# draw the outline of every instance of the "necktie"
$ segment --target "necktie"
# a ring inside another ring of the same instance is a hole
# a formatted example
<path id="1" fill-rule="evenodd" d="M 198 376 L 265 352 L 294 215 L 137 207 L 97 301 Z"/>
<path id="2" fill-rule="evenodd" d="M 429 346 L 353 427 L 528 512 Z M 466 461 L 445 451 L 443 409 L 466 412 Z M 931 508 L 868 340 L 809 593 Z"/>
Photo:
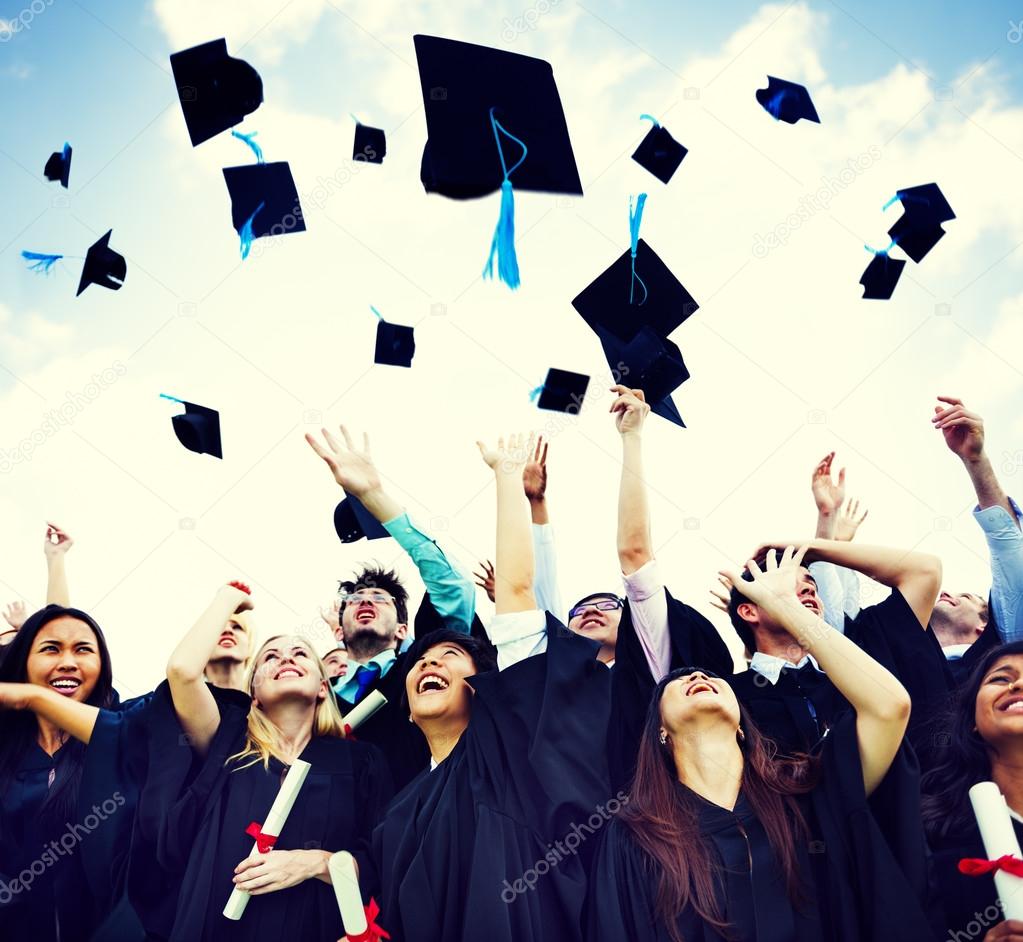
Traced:
<path id="1" fill-rule="evenodd" d="M 358 684 L 354 700 L 357 705 L 365 696 L 374 682 L 381 675 L 381 666 L 377 663 L 373 662 L 367 665 L 362 665 L 357 668 L 355 675 L 355 679 Z"/>

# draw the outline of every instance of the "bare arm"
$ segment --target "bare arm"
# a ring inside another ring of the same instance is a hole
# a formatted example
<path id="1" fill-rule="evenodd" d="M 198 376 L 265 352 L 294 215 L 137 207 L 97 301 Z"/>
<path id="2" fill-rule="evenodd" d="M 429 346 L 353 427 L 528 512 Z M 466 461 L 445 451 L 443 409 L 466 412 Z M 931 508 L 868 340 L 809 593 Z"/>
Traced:
<path id="1" fill-rule="evenodd" d="M 29 683 L 0 683 L 0 707 L 11 709 L 28 709 L 85 744 L 89 743 L 100 708 L 79 702 L 41 685 Z"/>
<path id="2" fill-rule="evenodd" d="M 47 565 L 47 580 L 46 605 L 53 604 L 70 607 L 70 597 L 65 566 L 66 553 L 73 544 L 73 540 L 65 531 L 48 521 L 44 549 Z"/>
<path id="3" fill-rule="evenodd" d="M 342 425 L 339 430 L 344 441 L 344 446 L 325 427 L 321 430 L 325 444 L 320 443 L 312 434 L 306 434 L 305 438 L 311 447 L 328 465 L 337 483 L 348 493 L 356 497 L 376 519 L 383 523 L 403 515 L 403 507 L 385 491 L 381 477 L 371 457 L 368 435 L 364 434 L 362 451 L 357 450 L 346 427 Z"/>
<path id="4" fill-rule="evenodd" d="M 815 537 L 826 539 L 834 539 L 839 512 L 843 502 L 845 493 L 845 468 L 839 470 L 837 482 L 832 481 L 831 470 L 835 452 L 831 452 L 822 459 L 815 468 L 811 480 L 811 487 L 818 513 Z"/>
<path id="5" fill-rule="evenodd" d="M 627 576 L 635 572 L 653 558 L 648 494 L 643 474 L 642 451 L 642 427 L 650 409 L 641 390 L 618 385 L 610 389 L 619 396 L 611 405 L 610 412 L 616 413 L 616 424 L 622 439 L 623 458 L 619 492 L 618 511 L 617 547 L 621 571 Z"/>
<path id="6" fill-rule="evenodd" d="M 228 619 L 236 612 L 253 608 L 248 593 L 230 585 L 219 588 L 210 604 L 173 652 L 167 666 L 167 676 L 176 714 L 193 748 L 204 755 L 219 726 L 220 718 L 218 706 L 206 683 L 204 673 L 207 662 Z"/>

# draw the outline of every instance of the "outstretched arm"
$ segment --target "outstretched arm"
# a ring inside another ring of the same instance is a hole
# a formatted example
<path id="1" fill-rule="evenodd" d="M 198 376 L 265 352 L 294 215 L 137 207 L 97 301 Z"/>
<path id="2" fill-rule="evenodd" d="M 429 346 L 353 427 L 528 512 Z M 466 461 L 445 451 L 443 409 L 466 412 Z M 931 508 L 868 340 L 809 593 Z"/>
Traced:
<path id="1" fill-rule="evenodd" d="M 66 554 L 73 544 L 73 539 L 63 530 L 51 522 L 48 522 L 44 546 L 48 574 L 47 581 L 46 604 L 54 604 L 66 607 L 70 606 L 70 596 L 66 574 L 65 561 Z"/>
<path id="2" fill-rule="evenodd" d="M 806 551 L 788 547 L 782 554 L 768 553 L 763 572 L 752 559 L 746 566 L 753 578 L 752 582 L 742 580 L 739 571 L 726 571 L 721 573 L 723 583 L 729 588 L 736 584 L 744 596 L 762 608 L 787 629 L 798 642 L 813 655 L 840 693 L 844 695 L 856 712 L 857 737 L 865 787 L 868 795 L 880 784 L 894 760 L 907 726 L 911 707 L 909 695 L 897 679 L 853 642 L 833 629 L 799 602 L 796 591 L 798 572 Z"/>
<path id="3" fill-rule="evenodd" d="M 617 549 L 622 572 L 627 576 L 635 572 L 653 558 L 648 495 L 643 473 L 642 448 L 642 429 L 650 409 L 642 390 L 618 385 L 610 389 L 618 395 L 609 410 L 616 416 L 616 426 L 621 436 L 623 456 L 618 505 Z"/>
<path id="4" fill-rule="evenodd" d="M 556 549 L 546 499 L 548 442 L 538 435 L 534 449 L 523 470 L 523 488 L 530 506 L 535 564 L 534 591 L 539 609 L 552 612 L 559 617 L 563 616 L 562 604 L 558 587 Z"/>
<path id="5" fill-rule="evenodd" d="M 27 709 L 52 723 L 83 743 L 89 743 L 100 708 L 73 700 L 39 684 L 27 683 L 0 683 L 0 709 Z"/>

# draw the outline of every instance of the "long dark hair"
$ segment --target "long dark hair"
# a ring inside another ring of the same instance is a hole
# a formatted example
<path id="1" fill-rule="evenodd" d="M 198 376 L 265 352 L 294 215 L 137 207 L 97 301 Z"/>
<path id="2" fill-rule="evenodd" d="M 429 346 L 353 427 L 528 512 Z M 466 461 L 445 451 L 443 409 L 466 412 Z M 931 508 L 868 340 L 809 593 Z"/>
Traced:
<path id="1" fill-rule="evenodd" d="M 687 667 L 669 673 L 656 687 L 647 712 L 629 802 L 620 814 L 638 845 L 650 858 L 657 876 L 656 912 L 674 942 L 684 942 L 678 928 L 678 916 L 689 906 L 717 932 L 727 936 L 729 926 L 717 905 L 715 857 L 700 832 L 695 795 L 679 782 L 671 750 L 660 744 L 660 703 L 667 684 L 697 669 Z M 744 758 L 741 790 L 761 824 L 784 874 L 789 896 L 795 906 L 801 902 L 796 843 L 808 836 L 808 828 L 794 796 L 810 791 L 816 783 L 818 764 L 811 756 L 778 757 L 775 742 L 762 736 L 741 703 L 739 707 Z M 701 671 L 708 676 L 718 677 L 710 671 Z"/>
<path id="2" fill-rule="evenodd" d="M 922 813 L 928 838 L 937 839 L 968 833 L 976 825 L 968 795 L 969 790 L 974 784 L 991 778 L 991 758 L 994 748 L 983 740 L 975 727 L 976 700 L 984 679 L 997 661 L 1007 656 L 1023 655 L 1023 640 L 999 646 L 988 652 L 958 691 L 934 727 L 935 744 L 941 756 L 924 775 L 922 781 Z"/>
<path id="3" fill-rule="evenodd" d="M 93 690 L 85 703 L 101 708 L 109 708 L 114 701 L 111 660 L 103 632 L 91 615 L 77 609 L 50 605 L 28 617 L 10 645 L 4 649 L 0 669 L 0 682 L 27 683 L 27 662 L 38 634 L 50 622 L 63 617 L 70 617 L 86 623 L 95 634 L 100 663 L 100 672 Z M 72 738 L 60 751 L 55 768 L 55 777 L 40 812 L 48 832 L 52 826 L 58 829 L 74 818 L 84 762 L 85 745 Z M 38 722 L 34 714 L 27 710 L 0 711 L 0 801 L 6 796 L 18 767 L 27 752 L 37 740 Z M 7 839 L 8 835 L 0 834 L 0 841 Z"/>

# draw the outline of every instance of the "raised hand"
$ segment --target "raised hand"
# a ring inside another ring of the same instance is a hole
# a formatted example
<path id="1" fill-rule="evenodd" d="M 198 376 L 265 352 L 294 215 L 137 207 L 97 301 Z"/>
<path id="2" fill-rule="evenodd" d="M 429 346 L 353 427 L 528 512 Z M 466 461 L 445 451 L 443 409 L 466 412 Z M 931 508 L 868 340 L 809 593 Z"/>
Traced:
<path id="1" fill-rule="evenodd" d="M 319 611 L 321 619 L 326 623 L 333 637 L 338 640 L 342 640 L 342 630 L 340 624 L 340 620 L 341 598 L 335 598 L 328 609 L 320 608 Z"/>
<path id="2" fill-rule="evenodd" d="M 732 583 L 726 577 L 719 575 L 720 586 L 711 587 L 710 591 L 711 599 L 710 604 L 716 608 L 727 614 L 729 613 L 730 593 L 732 588 Z"/>
<path id="3" fill-rule="evenodd" d="M 868 509 L 864 507 L 861 514 L 858 500 L 854 499 L 845 503 L 837 519 L 834 539 L 841 541 L 852 541 L 860 525 L 864 522 L 868 515 Z"/>
<path id="4" fill-rule="evenodd" d="M 719 579 L 724 586 L 739 586 L 743 596 L 755 604 L 776 610 L 780 606 L 793 605 L 798 608 L 797 591 L 799 572 L 806 551 L 805 547 L 798 549 L 790 545 L 783 552 L 773 551 L 767 553 L 762 571 L 754 559 L 748 560 L 745 567 L 752 577 L 752 581 L 743 580 L 738 570 L 723 570 L 719 572 Z"/>
<path id="5" fill-rule="evenodd" d="M 966 409 L 959 398 L 939 396 L 938 401 L 948 404 L 946 408 L 935 406 L 935 413 L 931 421 L 942 433 L 947 447 L 963 461 L 975 461 L 984 454 L 984 430 L 983 419 L 978 415 Z"/>
<path id="6" fill-rule="evenodd" d="M 495 572 L 493 564 L 489 561 L 480 562 L 482 573 L 473 573 L 477 586 L 483 589 L 492 603 L 495 602 Z"/>
<path id="7" fill-rule="evenodd" d="M 520 433 L 515 433 L 508 436 L 507 441 L 503 436 L 499 437 L 496 447 L 490 447 L 479 441 L 476 443 L 485 462 L 490 468 L 501 474 L 517 473 L 521 476 L 525 467 L 535 450 L 535 437 L 532 432 L 527 439 Z"/>
<path id="8" fill-rule="evenodd" d="M 44 545 L 44 552 L 48 560 L 64 555 L 70 549 L 74 542 L 72 537 L 52 522 L 47 522 L 47 528 Z"/>
<path id="9" fill-rule="evenodd" d="M 246 611 L 250 611 L 254 609 L 254 604 L 251 595 L 251 591 L 243 583 L 233 582 L 221 587 L 216 595 L 234 603 L 233 612 L 238 613 Z"/>
<path id="10" fill-rule="evenodd" d="M 845 468 L 839 469 L 837 482 L 832 480 L 831 471 L 835 452 L 831 452 L 822 459 L 814 469 L 811 482 L 813 495 L 819 513 L 830 515 L 836 513 L 841 506 L 845 498 Z"/>
<path id="11" fill-rule="evenodd" d="M 616 414 L 616 427 L 621 435 L 640 433 L 645 420 L 651 409 L 650 405 L 646 403 L 644 392 L 640 389 L 634 389 L 621 385 L 617 385 L 610 388 L 611 392 L 616 393 L 617 397 L 612 404 L 609 411 Z"/>
<path id="12" fill-rule="evenodd" d="M 320 429 L 324 440 L 322 444 L 312 433 L 306 433 L 305 438 L 314 452 L 322 458 L 330 469 L 336 482 L 350 494 L 360 498 L 366 494 L 381 488 L 381 478 L 371 458 L 368 435 L 364 433 L 362 450 L 357 450 L 346 427 L 341 425 L 339 430 L 344 442 L 343 446 L 327 428 Z"/>
<path id="13" fill-rule="evenodd" d="M 13 630 L 20 630 L 27 616 L 25 603 L 21 601 L 16 601 L 8 604 L 3 613 L 3 617 Z"/>
<path id="14" fill-rule="evenodd" d="M 547 473 L 546 464 L 548 445 L 542 435 L 537 438 L 535 448 L 523 471 L 523 485 L 526 496 L 532 504 L 544 500 L 547 483 Z"/>

